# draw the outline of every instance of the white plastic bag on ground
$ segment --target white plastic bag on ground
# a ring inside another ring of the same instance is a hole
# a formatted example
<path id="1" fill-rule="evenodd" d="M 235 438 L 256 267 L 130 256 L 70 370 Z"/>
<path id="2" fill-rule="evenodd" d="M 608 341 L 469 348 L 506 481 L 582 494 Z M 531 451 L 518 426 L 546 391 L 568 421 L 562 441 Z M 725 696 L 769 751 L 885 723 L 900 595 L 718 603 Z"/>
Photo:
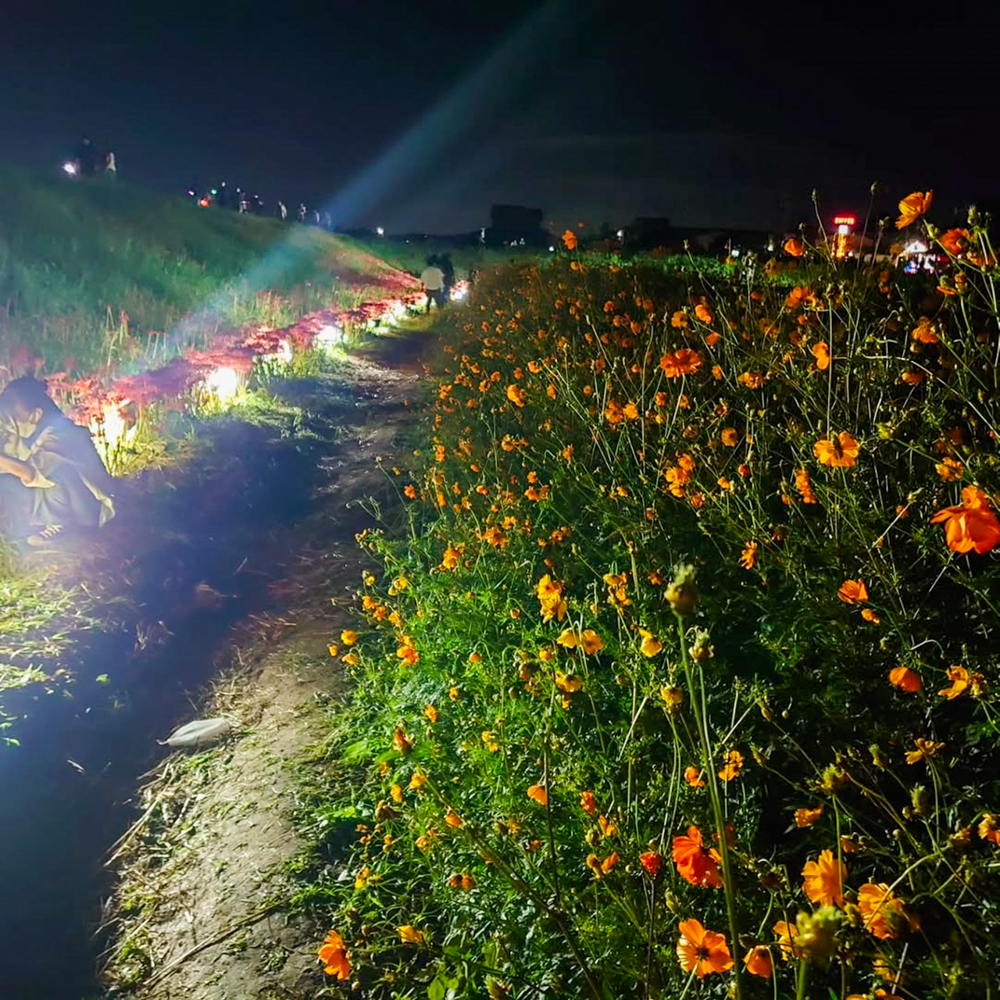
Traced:
<path id="1" fill-rule="evenodd" d="M 232 729 L 230 722 L 224 718 L 212 718 L 193 721 L 175 730 L 163 743 L 175 748 L 194 747 L 213 742 L 228 734 Z"/>

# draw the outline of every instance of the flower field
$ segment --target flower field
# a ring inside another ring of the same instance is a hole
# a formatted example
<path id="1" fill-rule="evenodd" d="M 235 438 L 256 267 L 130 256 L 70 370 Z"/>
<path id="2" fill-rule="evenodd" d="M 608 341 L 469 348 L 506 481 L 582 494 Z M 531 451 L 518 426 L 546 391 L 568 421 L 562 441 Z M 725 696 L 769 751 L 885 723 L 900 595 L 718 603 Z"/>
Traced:
<path id="1" fill-rule="evenodd" d="M 941 234 L 924 220 L 930 194 L 903 200 L 899 227 L 923 228 L 948 257 L 942 274 L 907 276 L 890 261 L 840 263 L 796 239 L 777 268 L 752 260 L 706 269 L 618 263 L 569 252 L 550 264 L 513 266 L 482 279 L 468 308 L 452 315 L 412 470 L 395 470 L 409 530 L 368 533 L 360 539 L 382 565 L 363 579 L 360 625 L 330 646 L 356 677 L 352 706 L 338 706 L 327 749 L 336 788 L 316 792 L 305 816 L 315 842 L 300 897 L 332 928 L 320 951 L 333 994 L 408 997 L 648 997 L 983 998 L 997 984 L 1000 823 L 997 710 L 998 466 L 1000 339 L 996 259 L 979 220 Z"/>

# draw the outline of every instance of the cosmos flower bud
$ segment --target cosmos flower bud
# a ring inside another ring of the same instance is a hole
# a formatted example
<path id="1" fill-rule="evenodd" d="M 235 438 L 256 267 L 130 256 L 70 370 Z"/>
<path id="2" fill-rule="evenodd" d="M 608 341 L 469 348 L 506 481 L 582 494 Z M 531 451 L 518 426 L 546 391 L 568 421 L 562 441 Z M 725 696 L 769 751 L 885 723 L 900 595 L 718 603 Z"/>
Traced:
<path id="1" fill-rule="evenodd" d="M 916 785 L 911 790 L 911 802 L 913 810 L 918 816 L 929 816 L 932 811 L 932 798 L 927 788 L 922 785 Z"/>
<path id="2" fill-rule="evenodd" d="M 675 614 L 682 618 L 689 617 L 693 614 L 697 606 L 698 594 L 695 584 L 695 568 L 688 564 L 679 566 L 673 580 L 668 586 L 665 592 L 665 597 Z"/>
<path id="3" fill-rule="evenodd" d="M 836 934 L 841 922 L 841 913 L 835 906 L 827 905 L 821 907 L 811 914 L 800 912 L 796 920 L 797 930 L 795 946 L 800 949 L 806 959 L 817 964 L 826 965 L 834 955 L 837 945 Z"/>
<path id="4" fill-rule="evenodd" d="M 690 655 L 695 662 L 704 662 L 714 657 L 714 649 L 709 640 L 709 633 L 702 629 L 695 629 L 693 642 L 690 648 Z"/>

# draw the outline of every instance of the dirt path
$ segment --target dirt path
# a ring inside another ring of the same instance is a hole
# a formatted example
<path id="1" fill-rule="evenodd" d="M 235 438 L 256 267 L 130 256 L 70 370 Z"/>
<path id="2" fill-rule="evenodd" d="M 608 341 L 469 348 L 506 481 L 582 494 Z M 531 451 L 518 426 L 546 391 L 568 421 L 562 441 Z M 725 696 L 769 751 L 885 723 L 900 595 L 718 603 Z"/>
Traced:
<path id="1" fill-rule="evenodd" d="M 169 964 L 264 906 L 281 863 L 297 849 L 288 816 L 294 806 L 290 768 L 317 734 L 309 708 L 337 693 L 339 670 L 326 649 L 348 618 L 336 605 L 358 581 L 361 563 L 353 535 L 372 520 L 359 501 L 374 496 L 388 502 L 393 491 L 377 460 L 391 463 L 395 437 L 408 422 L 419 379 L 415 339 L 388 340 L 380 356 L 355 356 L 338 375 L 284 383 L 274 391 L 310 415 L 304 424 L 260 427 L 229 420 L 212 429 L 213 446 L 179 481 L 157 474 L 133 488 L 149 505 L 134 503 L 81 570 L 94 587 L 115 593 L 109 581 L 125 580 L 131 597 L 116 631 L 94 640 L 80 665 L 73 697 L 39 696 L 19 707 L 25 752 L 0 756 L 0 781 L 10 819 L 0 837 L 0 881 L 9 895 L 0 912 L 0 977 L 11 1000 L 77 1000 L 98 995 L 95 954 L 115 933 L 127 946 L 117 976 L 160 978 L 138 996 L 235 998 L 309 996 L 291 991 L 315 979 L 313 957 L 292 944 L 299 936 L 273 911 L 170 970 Z M 240 735 L 207 753 L 170 755 L 155 740 L 196 715 L 224 711 Z M 155 799 L 155 807 L 115 863 L 123 875 L 124 913 L 105 903 L 105 933 L 91 939 L 113 876 L 98 861 Z M 221 671 L 210 710 L 196 689 Z M 141 796 L 133 792 L 142 773 L 149 775 Z"/>

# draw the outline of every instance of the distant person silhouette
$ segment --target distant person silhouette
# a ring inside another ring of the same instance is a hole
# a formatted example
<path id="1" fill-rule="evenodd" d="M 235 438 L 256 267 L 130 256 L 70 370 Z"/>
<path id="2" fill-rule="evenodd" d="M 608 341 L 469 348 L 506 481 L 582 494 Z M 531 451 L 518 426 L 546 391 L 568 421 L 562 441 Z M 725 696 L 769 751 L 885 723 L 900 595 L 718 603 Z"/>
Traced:
<path id="1" fill-rule="evenodd" d="M 104 169 L 104 175 L 106 179 L 113 180 L 117 179 L 117 170 L 116 157 L 114 151 L 108 151 L 105 156 Z"/>
<path id="2" fill-rule="evenodd" d="M 443 275 L 443 304 L 447 304 L 450 300 L 451 291 L 455 283 L 455 269 L 449 253 L 446 253 L 439 256 L 438 261 L 438 265 Z"/>
<path id="3" fill-rule="evenodd" d="M 276 218 L 282 221 L 286 221 L 288 216 L 287 208 L 282 201 L 278 200 L 276 204 L 275 215 Z"/>
<path id="4" fill-rule="evenodd" d="M 307 215 L 307 208 L 304 203 L 300 203 L 298 207 L 296 215 L 298 222 L 305 224 Z"/>
<path id="5" fill-rule="evenodd" d="M 433 256 L 427 258 L 427 265 L 420 276 L 427 298 L 425 312 L 429 314 L 432 301 L 436 304 L 439 310 L 442 308 L 444 299 L 444 273 L 438 263 L 437 258 Z"/>
<path id="6" fill-rule="evenodd" d="M 98 153 L 89 137 L 83 136 L 79 144 L 76 149 L 75 157 L 79 167 L 80 176 L 92 176 L 96 173 L 98 164 Z"/>

